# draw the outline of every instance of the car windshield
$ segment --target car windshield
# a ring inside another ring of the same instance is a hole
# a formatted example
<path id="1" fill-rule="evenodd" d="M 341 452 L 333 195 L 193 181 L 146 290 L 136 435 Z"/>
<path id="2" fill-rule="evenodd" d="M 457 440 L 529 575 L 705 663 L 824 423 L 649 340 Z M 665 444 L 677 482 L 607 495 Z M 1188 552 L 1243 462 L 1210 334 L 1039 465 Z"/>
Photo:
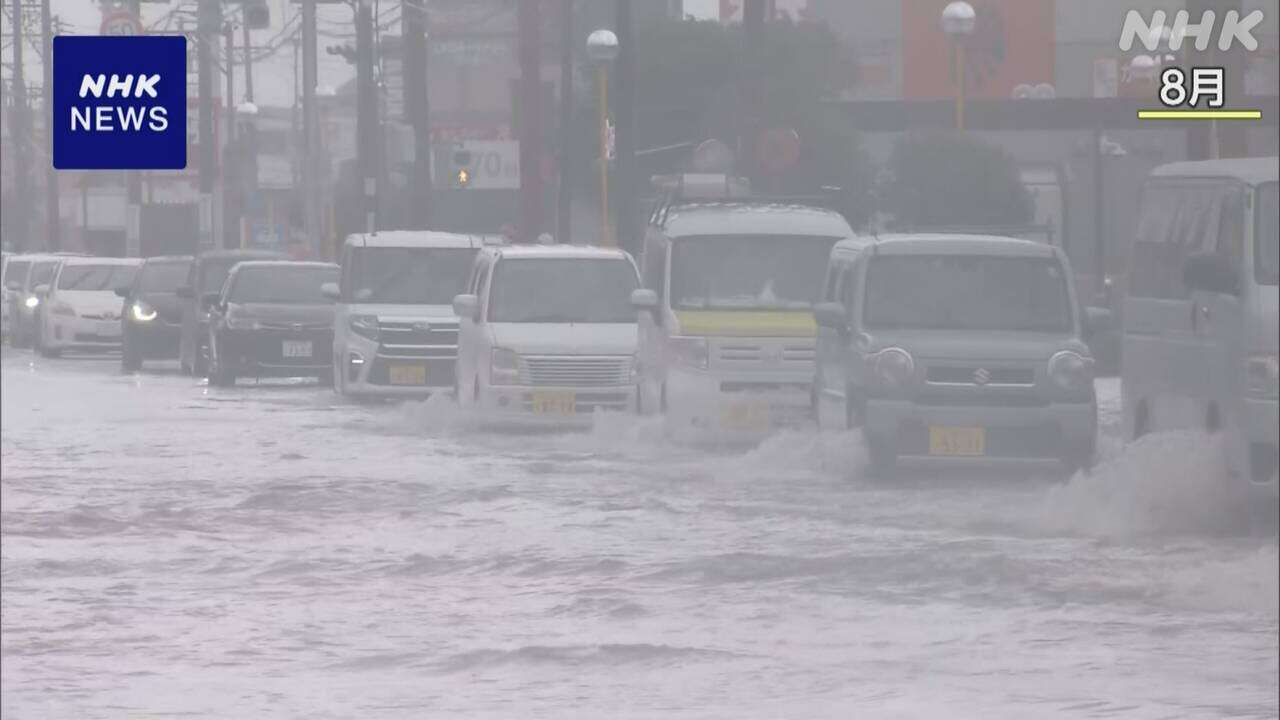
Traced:
<path id="1" fill-rule="evenodd" d="M 64 266 L 59 276 L 57 289 L 69 291 L 113 291 L 118 287 L 127 286 L 131 284 L 138 270 L 137 266 L 113 264 L 109 265 L 70 265 Z"/>
<path id="2" fill-rule="evenodd" d="M 535 259 L 504 259 L 497 264 L 492 285 L 489 319 L 495 322 L 540 323 L 630 323 L 636 321 L 636 314 L 630 303 L 630 294 L 638 287 L 638 279 L 633 265 L 624 259 L 539 258 Z"/>
<path id="3" fill-rule="evenodd" d="M 50 282 L 57 268 L 57 261 L 49 261 L 47 262 L 39 262 L 34 265 L 29 280 L 29 289 L 33 289 L 42 284 L 46 284 Z"/>
<path id="4" fill-rule="evenodd" d="M 326 298 L 321 292 L 321 284 L 338 281 L 339 271 L 338 267 L 273 265 L 274 266 L 246 267 L 237 272 L 229 296 L 229 301 L 241 303 L 282 304 L 307 304 L 314 305 L 332 303 L 331 299 Z"/>
<path id="5" fill-rule="evenodd" d="M 454 297 L 464 291 L 469 272 L 477 251 L 473 249 L 453 249 L 380 247 L 376 248 L 357 248 L 352 252 L 348 300 L 363 303 L 449 305 Z"/>
<path id="6" fill-rule="evenodd" d="M 224 283 L 231 269 L 235 264 L 244 260 L 243 258 L 228 257 L 207 259 L 201 262 L 201 287 L 205 293 L 219 290 Z"/>
<path id="7" fill-rule="evenodd" d="M 3 282 L 7 285 L 12 282 L 22 282 L 30 265 L 30 261 L 18 261 L 14 260 L 9 262 L 6 267 Z"/>
<path id="8" fill-rule="evenodd" d="M 821 289 L 813 278 L 821 277 L 836 237 L 753 235 L 749 236 L 702 236 L 681 238 L 673 244 L 671 295 L 673 308 L 687 310 L 806 310 L 817 300 Z"/>
<path id="9" fill-rule="evenodd" d="M 185 283 L 189 268 L 189 262 L 155 262 L 146 264 L 142 267 L 140 281 L 141 287 L 144 291 L 156 293 L 173 293 Z"/>
<path id="10" fill-rule="evenodd" d="M 1255 258 L 1256 279 L 1262 285 L 1277 285 L 1280 280 L 1280 227 L 1280 199 L 1278 195 L 1279 184 L 1272 182 L 1260 186 L 1258 192 L 1257 211 L 1258 215 L 1255 236 L 1256 247 Z"/>
<path id="11" fill-rule="evenodd" d="M 1064 269 L 1057 259 L 963 255 L 920 255 L 916 256 L 880 256 L 872 258 L 866 270 L 864 321 L 869 330 L 913 329 L 1048 332 L 1070 332 L 1073 319 Z"/>

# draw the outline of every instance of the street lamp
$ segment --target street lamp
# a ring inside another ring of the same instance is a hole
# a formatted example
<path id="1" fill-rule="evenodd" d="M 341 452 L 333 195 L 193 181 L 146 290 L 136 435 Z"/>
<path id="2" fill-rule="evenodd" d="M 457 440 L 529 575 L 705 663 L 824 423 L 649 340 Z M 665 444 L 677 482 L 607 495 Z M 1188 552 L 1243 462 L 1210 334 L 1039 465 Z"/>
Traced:
<path id="1" fill-rule="evenodd" d="M 599 170 L 600 186 L 600 207 L 602 219 L 602 245 L 611 248 L 614 244 L 610 224 L 608 198 L 608 74 L 609 66 L 619 55 L 619 43 L 616 35 L 609 30 L 601 29 L 593 32 L 588 36 L 587 45 L 588 55 L 595 65 L 597 92 L 600 166 Z"/>
<path id="2" fill-rule="evenodd" d="M 965 95 L 966 91 L 967 71 L 965 60 L 965 39 L 974 32 L 976 21 L 976 14 L 972 5 L 962 0 L 958 0 L 949 4 L 944 8 L 941 18 L 942 29 L 952 41 L 954 52 L 957 83 L 956 108 L 956 128 L 960 131 L 964 131 Z"/>

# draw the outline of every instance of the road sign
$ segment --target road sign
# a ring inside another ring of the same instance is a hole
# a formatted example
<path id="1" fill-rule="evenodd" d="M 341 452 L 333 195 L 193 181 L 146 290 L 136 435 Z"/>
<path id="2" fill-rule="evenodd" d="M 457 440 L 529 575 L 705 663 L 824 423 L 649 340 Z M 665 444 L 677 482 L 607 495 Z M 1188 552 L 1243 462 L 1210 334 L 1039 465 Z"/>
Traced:
<path id="1" fill-rule="evenodd" d="M 480 190 L 485 189 L 491 190 L 500 189 L 512 190 L 520 188 L 519 142 L 515 141 L 464 141 L 456 145 L 452 153 L 450 185 Z"/>
<path id="2" fill-rule="evenodd" d="M 119 8 L 104 12 L 100 28 L 100 34 L 122 36 L 143 34 L 144 30 L 138 17 L 127 9 Z"/>

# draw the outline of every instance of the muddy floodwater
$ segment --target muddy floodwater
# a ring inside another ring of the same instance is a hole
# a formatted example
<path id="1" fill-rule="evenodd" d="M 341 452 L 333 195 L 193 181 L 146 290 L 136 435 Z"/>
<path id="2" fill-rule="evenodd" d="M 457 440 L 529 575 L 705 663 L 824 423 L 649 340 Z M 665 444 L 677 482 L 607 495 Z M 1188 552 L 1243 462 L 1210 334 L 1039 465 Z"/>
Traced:
<path id="1" fill-rule="evenodd" d="M 878 483 L 866 478 L 858 438 L 787 430 L 748 450 L 688 448 L 665 438 L 660 420 L 600 416 L 589 433 L 514 436 L 477 429 L 447 402 L 357 405 L 306 382 L 212 389 L 173 370 L 124 376 L 116 359 L 44 360 L 5 349 L 2 377 L 2 710 L 4 718 L 1011 718 L 1277 718 L 1277 539 L 1248 536 L 1222 497 L 1210 438 L 1156 435 L 1126 449 L 1117 438 L 1118 384 L 1100 380 L 1104 458 L 1092 475 L 1065 480 L 1019 474 L 937 473 Z"/>

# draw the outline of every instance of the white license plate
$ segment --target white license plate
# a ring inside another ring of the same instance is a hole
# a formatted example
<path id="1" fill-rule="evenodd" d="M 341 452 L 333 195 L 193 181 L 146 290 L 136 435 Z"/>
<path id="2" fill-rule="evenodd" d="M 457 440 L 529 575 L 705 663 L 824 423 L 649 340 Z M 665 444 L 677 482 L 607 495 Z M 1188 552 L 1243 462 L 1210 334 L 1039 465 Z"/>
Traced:
<path id="1" fill-rule="evenodd" d="M 311 358 L 313 354 L 313 345 L 312 341 L 302 341 L 284 340 L 282 346 L 282 356 L 285 358 Z"/>

